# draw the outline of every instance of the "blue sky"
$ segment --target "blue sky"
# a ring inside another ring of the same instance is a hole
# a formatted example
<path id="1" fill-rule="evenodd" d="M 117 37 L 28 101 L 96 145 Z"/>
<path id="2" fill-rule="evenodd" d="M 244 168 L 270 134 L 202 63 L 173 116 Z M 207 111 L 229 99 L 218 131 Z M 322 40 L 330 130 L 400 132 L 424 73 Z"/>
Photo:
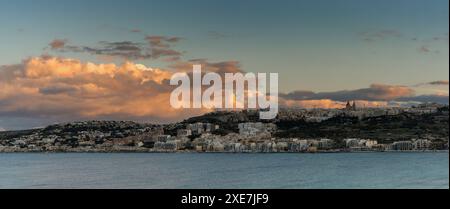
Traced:
<path id="1" fill-rule="evenodd" d="M 367 88 L 372 84 L 403 85 L 415 88 L 420 94 L 435 94 L 435 88 L 416 88 L 420 84 L 449 79 L 448 42 L 449 20 L 449 0 L 285 0 L 281 1 L 251 0 L 193 0 L 185 1 L 163 0 L 78 0 L 74 1 L 46 0 L 35 1 L 31 0 L 0 0 L 0 65 L 15 65 L 26 59 L 46 54 L 100 63 L 106 62 L 97 56 L 87 53 L 61 51 L 49 49 L 49 43 L 56 39 L 67 41 L 66 45 L 96 47 L 101 42 L 121 42 L 146 43 L 145 36 L 180 37 L 173 49 L 183 53 L 182 60 L 206 59 L 210 62 L 237 61 L 243 71 L 258 72 L 278 72 L 280 77 L 280 91 L 286 93 L 298 90 L 326 92 Z M 159 59 L 141 59 L 132 61 L 152 67 L 169 68 L 170 64 Z M 448 84 L 437 88 L 440 94 L 448 95 Z"/>
<path id="2" fill-rule="evenodd" d="M 130 33 L 129 30 L 136 29 L 142 30 L 145 34 L 178 36 L 186 39 L 176 47 L 186 52 L 186 58 L 206 58 L 217 61 L 228 60 L 239 60 L 244 70 L 259 72 L 280 72 L 280 76 L 283 81 L 282 89 L 288 91 L 298 89 L 311 89 L 319 91 L 365 87 L 369 83 L 380 83 L 411 84 L 448 77 L 448 42 L 432 42 L 432 38 L 448 36 L 448 0 L 383 0 L 379 1 L 359 0 L 277 1 L 214 1 L 202 0 L 180 1 L 153 1 L 133 0 L 129 1 L 107 0 L 88 1 L 84 0 L 69 1 L 44 0 L 39 2 L 19 0 L 20 1 L 0 1 L 0 43 L 3 52 L 0 58 L 0 63 L 5 64 L 15 63 L 29 56 L 42 55 L 42 50 L 53 38 L 63 38 L 75 43 L 88 45 L 103 41 L 114 41 L 131 40 L 142 43 L 143 35 Z M 380 31 L 396 31 L 402 37 L 387 37 L 383 40 L 369 42 L 363 41 L 362 33 L 376 33 Z M 419 48 L 425 45 L 440 53 L 420 53 Z M 151 61 L 143 62 L 149 65 L 162 65 Z M 93 59 L 89 56 L 74 55 L 86 59 Z M 220 34 L 220 38 L 211 36 Z"/>

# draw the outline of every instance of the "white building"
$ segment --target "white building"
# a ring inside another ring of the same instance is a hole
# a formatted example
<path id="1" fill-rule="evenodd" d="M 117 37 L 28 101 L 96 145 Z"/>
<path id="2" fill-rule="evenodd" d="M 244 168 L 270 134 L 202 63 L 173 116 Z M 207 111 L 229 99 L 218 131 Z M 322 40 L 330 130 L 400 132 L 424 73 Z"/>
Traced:
<path id="1" fill-rule="evenodd" d="M 366 140 L 365 145 L 366 147 L 371 148 L 376 145 L 378 144 L 377 140 Z"/>
<path id="2" fill-rule="evenodd" d="M 157 137 L 157 141 L 160 142 L 165 142 L 169 140 L 170 140 L 171 136 L 169 135 L 158 135 Z"/>
<path id="3" fill-rule="evenodd" d="M 190 136 L 192 135 L 192 130 L 188 129 L 178 129 L 177 132 L 177 136 L 181 137 Z"/>
<path id="4" fill-rule="evenodd" d="M 416 140 L 413 142 L 413 146 L 415 150 L 426 150 L 430 148 L 431 142 L 428 140 L 422 139 L 418 139 L 420 140 Z"/>
<path id="5" fill-rule="evenodd" d="M 397 141 L 399 142 L 394 142 L 392 145 L 394 150 L 405 151 L 414 149 L 413 148 L 413 143 L 410 141 Z"/>
<path id="6" fill-rule="evenodd" d="M 333 140 L 329 139 L 320 139 L 319 143 L 318 144 L 318 148 L 321 149 L 328 149 L 332 148 L 333 142 Z"/>
<path id="7" fill-rule="evenodd" d="M 350 148 L 353 147 L 358 147 L 359 145 L 359 141 L 361 140 L 353 138 L 350 138 L 348 139 L 343 140 L 346 142 L 346 147 Z"/>
<path id="8" fill-rule="evenodd" d="M 250 122 L 246 122 L 248 123 L 239 123 L 238 126 L 240 135 L 251 136 L 255 136 L 264 133 L 269 133 L 275 130 L 276 130 L 276 125 L 269 123 L 255 122 L 257 123 Z"/>
<path id="9" fill-rule="evenodd" d="M 191 134 L 197 134 L 208 133 L 213 131 L 219 129 L 219 127 L 220 126 L 209 123 L 205 123 L 197 122 L 199 123 L 188 124 L 186 127 L 186 129 L 191 131 Z"/>

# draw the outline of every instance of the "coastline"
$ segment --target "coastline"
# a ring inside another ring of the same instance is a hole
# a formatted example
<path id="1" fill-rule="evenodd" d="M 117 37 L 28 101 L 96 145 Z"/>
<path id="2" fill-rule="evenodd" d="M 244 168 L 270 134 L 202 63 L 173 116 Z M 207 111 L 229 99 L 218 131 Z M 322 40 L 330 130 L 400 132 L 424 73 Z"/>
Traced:
<path id="1" fill-rule="evenodd" d="M 279 152 L 237 152 L 215 151 L 204 151 L 182 150 L 172 151 L 140 150 L 106 150 L 76 150 L 54 151 L 30 151 L 18 150 L 12 151 L 0 151 L 0 154 L 7 153 L 42 153 L 46 154 L 61 153 L 155 153 L 178 154 L 190 153 L 201 154 L 213 154 L 217 153 L 226 154 L 317 154 L 340 153 L 448 153 L 450 150 L 399 150 L 377 151 L 354 151 L 340 150 L 330 151 L 324 150 L 313 152 L 285 152 L 287 151 Z"/>

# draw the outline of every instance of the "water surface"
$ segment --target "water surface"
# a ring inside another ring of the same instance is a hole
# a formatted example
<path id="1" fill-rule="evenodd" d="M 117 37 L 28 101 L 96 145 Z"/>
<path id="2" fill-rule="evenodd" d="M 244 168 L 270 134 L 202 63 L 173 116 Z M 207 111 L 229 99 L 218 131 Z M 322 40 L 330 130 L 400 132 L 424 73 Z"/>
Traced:
<path id="1" fill-rule="evenodd" d="M 50 154 L 40 153 L 0 153 L 0 188 L 444 188 L 449 189 L 449 159 L 448 152 L 442 153 L 338 153 L 316 154 L 261 154 L 189 153 L 54 153 Z"/>

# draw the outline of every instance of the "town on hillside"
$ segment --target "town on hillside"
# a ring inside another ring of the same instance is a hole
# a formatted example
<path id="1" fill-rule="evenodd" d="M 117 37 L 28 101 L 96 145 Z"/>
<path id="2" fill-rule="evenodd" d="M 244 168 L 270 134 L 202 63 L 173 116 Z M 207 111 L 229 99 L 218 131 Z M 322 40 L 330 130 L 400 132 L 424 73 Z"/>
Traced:
<path id="1" fill-rule="evenodd" d="M 226 111 L 216 111 L 200 116 L 187 119 L 181 122 L 169 124 L 158 124 L 140 123 L 128 121 L 86 121 L 52 125 L 42 128 L 29 130 L 0 132 L 0 152 L 202 152 L 259 153 L 290 152 L 294 153 L 307 152 L 350 152 L 375 151 L 379 152 L 392 151 L 425 151 L 448 150 L 449 132 L 449 105 L 423 104 L 411 107 L 388 107 L 370 108 L 358 107 L 353 103 L 348 102 L 344 109 L 281 109 L 277 117 L 272 120 L 260 120 L 258 116 L 258 110 Z"/>

